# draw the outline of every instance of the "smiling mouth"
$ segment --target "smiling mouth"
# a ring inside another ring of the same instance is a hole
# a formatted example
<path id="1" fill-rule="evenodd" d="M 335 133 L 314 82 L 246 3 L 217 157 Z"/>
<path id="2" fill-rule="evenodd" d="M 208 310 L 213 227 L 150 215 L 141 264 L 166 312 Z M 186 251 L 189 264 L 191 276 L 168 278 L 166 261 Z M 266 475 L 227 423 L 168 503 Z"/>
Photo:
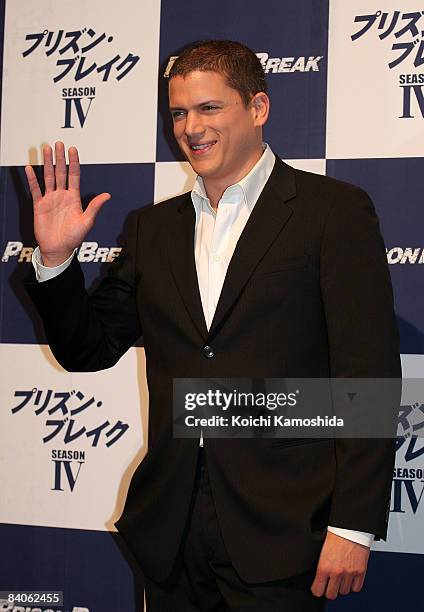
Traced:
<path id="1" fill-rule="evenodd" d="M 211 141 L 211 142 L 199 144 L 193 144 L 189 145 L 191 152 L 195 154 L 196 155 L 202 155 L 209 151 L 216 143 L 218 141 Z"/>

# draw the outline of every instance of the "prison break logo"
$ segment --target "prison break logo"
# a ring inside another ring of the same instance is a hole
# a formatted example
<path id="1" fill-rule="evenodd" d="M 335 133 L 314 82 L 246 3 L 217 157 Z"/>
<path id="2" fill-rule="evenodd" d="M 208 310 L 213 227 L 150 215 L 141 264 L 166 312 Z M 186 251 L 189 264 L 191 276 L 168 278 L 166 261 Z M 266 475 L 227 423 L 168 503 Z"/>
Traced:
<path id="1" fill-rule="evenodd" d="M 67 612 L 67 611 L 55 607 L 54 609 L 48 608 L 42 607 L 44 608 L 36 607 L 15 605 L 12 603 L 7 602 L 7 600 L 0 599 L 0 612 Z M 73 606 L 68 612 L 91 612 L 88 607 Z"/>
<path id="2" fill-rule="evenodd" d="M 122 249 L 121 247 L 99 247 L 97 242 L 91 241 L 93 242 L 83 242 L 78 250 L 77 255 L 78 261 L 82 263 L 95 262 L 101 262 L 110 263 L 119 255 Z M 2 262 L 8 262 L 10 258 L 17 259 L 18 263 L 31 262 L 31 258 L 35 247 L 25 247 L 21 241 L 8 241 L 4 250 L 2 257 Z"/>
<path id="3" fill-rule="evenodd" d="M 409 405 L 401 405 L 399 415 L 399 424 L 402 435 L 398 436 L 396 443 L 396 466 L 394 470 L 392 489 L 392 499 L 390 511 L 394 513 L 403 514 L 411 512 L 415 515 L 423 499 L 424 487 L 424 441 L 423 437 L 424 425 L 424 404 L 417 402 Z"/>
<path id="4" fill-rule="evenodd" d="M 110 52 L 108 48 L 114 40 L 113 36 L 106 33 L 98 33 L 91 27 L 84 27 L 79 30 L 67 31 L 62 29 L 55 31 L 46 30 L 26 34 L 25 39 L 27 45 L 22 54 L 23 58 L 30 58 L 33 53 L 44 53 L 49 62 L 54 62 L 54 67 L 53 83 L 67 84 L 60 90 L 64 106 L 64 120 L 62 128 L 84 127 L 86 121 L 96 95 L 96 88 L 92 83 L 95 78 L 104 83 L 110 81 L 120 82 L 131 72 L 140 60 L 140 56 L 136 55 L 131 52 L 117 53 L 113 45 Z M 75 83 L 84 84 L 75 87 Z M 87 78 L 92 82 L 87 84 Z"/>
<path id="5" fill-rule="evenodd" d="M 102 247 L 95 241 L 90 242 L 83 242 L 77 253 L 77 258 L 80 263 L 101 262 L 106 263 L 110 263 L 121 253 L 122 247 Z M 387 261 L 389 265 L 400 264 L 424 264 L 424 247 L 397 247 L 386 248 Z M 9 262 L 10 259 L 15 259 L 19 263 L 30 263 L 34 247 L 25 247 L 21 241 L 8 241 L 2 255 L 2 262 Z"/>
<path id="6" fill-rule="evenodd" d="M 389 249 L 386 249 L 387 259 L 389 265 L 402 264 L 400 265 L 409 264 L 424 264 L 424 247 L 393 247 Z"/>
<path id="7" fill-rule="evenodd" d="M 359 15 L 355 16 L 354 22 L 360 26 L 350 38 L 354 43 L 364 36 L 375 35 L 378 40 L 387 42 L 391 45 L 388 66 L 390 70 L 402 65 L 406 72 L 398 75 L 398 85 L 401 91 L 400 113 L 399 118 L 404 119 L 412 119 L 416 117 L 424 118 L 424 73 L 417 72 L 424 64 L 424 10 L 403 13 L 400 9 L 389 13 L 379 10 L 375 14 Z M 415 68 L 413 73 L 408 71 Z"/>
<path id="8" fill-rule="evenodd" d="M 22 426 L 25 426 L 25 414 L 29 411 L 41 419 L 45 427 L 45 434 L 42 438 L 43 445 L 52 443 L 66 446 L 80 440 L 86 445 L 88 440 L 91 448 L 105 447 L 109 448 L 116 444 L 129 429 L 129 425 L 119 420 L 111 423 L 102 412 L 103 401 L 85 397 L 81 391 L 55 391 L 51 389 L 42 390 L 35 387 L 31 389 L 16 390 L 14 394 L 15 400 L 10 412 L 21 420 Z M 67 448 L 63 449 L 53 448 L 51 452 L 51 459 L 53 466 L 53 483 L 52 490 L 59 491 L 69 490 L 73 492 L 86 458 L 85 451 Z M 83 422 L 88 413 L 91 419 L 94 411 L 99 414 L 98 423 L 94 427 Z"/>
<path id="9" fill-rule="evenodd" d="M 310 72 L 320 72 L 320 62 L 323 60 L 324 56 L 303 56 L 281 57 L 270 57 L 268 53 L 264 52 L 255 53 L 259 59 L 266 74 L 271 73 L 290 73 L 301 72 L 305 73 Z M 168 61 L 163 77 L 168 79 L 171 68 L 178 56 L 171 56 Z"/>
<path id="10" fill-rule="evenodd" d="M 45 608 L 26 606 L 16 606 L 10 603 L 5 600 L 0 600 L 0 612 L 62 612 L 62 610 L 56 607 L 53 609 L 49 608 Z M 90 612 L 89 608 L 85 607 L 75 606 L 68 612 Z M 63 612 L 67 612 L 65 609 Z"/>

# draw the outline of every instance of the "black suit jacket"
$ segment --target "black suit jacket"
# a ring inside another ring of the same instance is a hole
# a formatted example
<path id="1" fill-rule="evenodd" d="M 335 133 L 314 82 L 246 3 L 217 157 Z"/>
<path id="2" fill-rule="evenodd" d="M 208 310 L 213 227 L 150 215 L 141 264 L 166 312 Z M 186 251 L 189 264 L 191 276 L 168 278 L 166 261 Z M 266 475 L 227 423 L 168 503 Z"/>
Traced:
<path id="1" fill-rule="evenodd" d="M 235 249 L 209 333 L 205 324 L 197 282 L 194 254 L 195 214 L 189 193 L 137 211 L 128 234 L 126 246 L 92 296 L 85 291 L 83 275 L 77 259 L 58 277 L 37 285 L 33 276 L 26 286 L 42 317 L 52 351 L 66 370 L 91 371 L 112 367 L 140 335 L 144 335 L 150 403 L 148 453 L 133 476 L 123 514 L 116 525 L 146 573 L 157 581 L 170 574 L 188 513 L 199 446 L 198 440 L 172 438 L 172 378 L 177 377 L 400 377 L 399 344 L 385 251 L 374 209 L 367 195 L 360 189 L 329 178 L 295 170 L 277 159 L 272 173 L 259 198 Z M 328 525 L 370 532 L 385 538 L 394 458 L 394 440 L 250 439 L 207 439 L 205 447 L 214 498 L 224 540 L 236 570 L 245 581 L 259 582 L 277 579 L 311 569 L 317 560 Z M 213 347 L 214 358 L 205 357 L 203 346 Z"/>

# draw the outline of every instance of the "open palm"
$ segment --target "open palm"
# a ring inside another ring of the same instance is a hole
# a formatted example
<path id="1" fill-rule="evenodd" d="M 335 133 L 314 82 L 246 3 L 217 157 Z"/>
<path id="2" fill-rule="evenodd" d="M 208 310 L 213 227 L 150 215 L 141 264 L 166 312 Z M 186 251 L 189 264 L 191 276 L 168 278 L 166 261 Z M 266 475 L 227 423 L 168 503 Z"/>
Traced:
<path id="1" fill-rule="evenodd" d="M 84 212 L 82 208 L 80 193 L 80 167 L 77 148 L 71 146 L 68 151 L 69 163 L 69 171 L 67 171 L 65 156 L 65 148 L 63 142 L 56 142 L 55 147 L 56 166 L 53 165 L 53 152 L 51 146 L 45 145 L 43 149 L 45 192 L 43 196 L 32 166 L 26 166 L 25 171 L 33 200 L 34 214 L 34 232 L 45 266 L 55 266 L 65 261 L 80 244 L 93 225 L 96 216 L 102 206 L 111 196 L 107 193 L 103 193 L 93 198 Z"/>

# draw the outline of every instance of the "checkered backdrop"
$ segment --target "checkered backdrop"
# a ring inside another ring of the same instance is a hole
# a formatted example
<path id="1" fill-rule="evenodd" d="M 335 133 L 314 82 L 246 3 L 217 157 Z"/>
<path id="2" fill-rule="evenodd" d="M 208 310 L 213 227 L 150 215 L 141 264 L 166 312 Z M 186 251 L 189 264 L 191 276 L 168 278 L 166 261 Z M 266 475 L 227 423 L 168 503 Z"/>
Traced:
<path id="1" fill-rule="evenodd" d="M 190 189 L 195 177 L 173 142 L 167 103 L 167 71 L 172 60 L 187 43 L 199 38 L 230 38 L 244 42 L 258 53 L 268 79 L 272 108 L 264 137 L 276 153 L 294 166 L 358 184 L 370 193 L 379 215 L 393 281 L 400 334 L 404 376 L 422 378 L 424 361 L 424 322 L 422 177 L 424 173 L 424 12 L 418 1 L 268 0 L 264 3 L 218 0 L 212 3 L 135 0 L 40 0 L 36 3 L 7 0 L 5 7 L 0 4 L 3 35 L 0 161 L 0 302 L 1 378 L 0 447 L 1 492 L 0 501 L 0 589 L 52 589 L 65 591 L 65 610 L 100 612 L 143 610 L 142 578 L 112 527 L 122 508 L 131 475 L 144 454 L 148 399 L 142 345 L 132 348 L 112 370 L 88 374 L 66 373 L 55 361 L 47 347 L 40 322 L 22 287 L 34 245 L 31 202 L 25 183 L 23 166 L 29 162 L 40 169 L 42 143 L 59 140 L 78 146 L 83 166 L 82 191 L 85 202 L 98 192 L 109 191 L 113 197 L 104 207 L 78 254 L 90 287 L 119 252 L 120 232 L 131 210 Z M 424 443 L 406 435 L 399 439 L 388 541 L 374 545 L 364 592 L 331 604 L 331 608 L 409 610 L 421 600 L 419 573 L 424 567 Z M 404 398 L 410 413 L 422 411 L 422 397 Z"/>

